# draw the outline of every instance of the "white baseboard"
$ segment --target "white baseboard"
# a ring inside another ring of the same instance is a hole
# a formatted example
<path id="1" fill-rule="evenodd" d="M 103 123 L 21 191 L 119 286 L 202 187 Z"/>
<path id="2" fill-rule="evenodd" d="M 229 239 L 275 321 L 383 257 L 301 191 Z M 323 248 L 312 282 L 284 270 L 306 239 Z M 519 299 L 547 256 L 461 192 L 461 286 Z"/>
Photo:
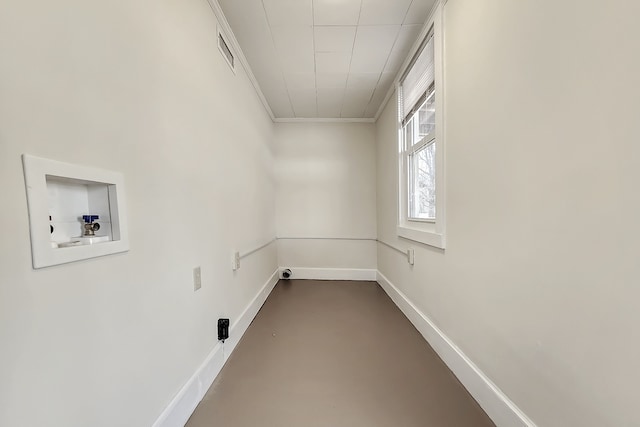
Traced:
<path id="1" fill-rule="evenodd" d="M 413 305 L 402 292 L 395 287 L 383 274 L 377 271 L 377 280 L 384 290 L 418 330 L 497 426 L 502 427 L 513 427 L 518 426 L 535 427 L 534 423 L 491 381 L 431 320 Z"/>
<path id="2" fill-rule="evenodd" d="M 363 281 L 376 281 L 376 277 L 377 270 L 373 269 L 358 269 L 336 268 L 314 268 L 292 267 L 280 267 L 280 272 L 286 268 L 289 268 L 292 272 L 291 279 L 322 280 L 340 280 Z"/>
<path id="3" fill-rule="evenodd" d="M 230 338 L 223 343 L 217 343 L 205 360 L 173 399 L 155 422 L 152 427 L 183 427 L 212 384 L 219 372 L 256 315 L 275 285 L 279 277 L 277 269 L 235 322 L 232 323 L 229 333 Z"/>

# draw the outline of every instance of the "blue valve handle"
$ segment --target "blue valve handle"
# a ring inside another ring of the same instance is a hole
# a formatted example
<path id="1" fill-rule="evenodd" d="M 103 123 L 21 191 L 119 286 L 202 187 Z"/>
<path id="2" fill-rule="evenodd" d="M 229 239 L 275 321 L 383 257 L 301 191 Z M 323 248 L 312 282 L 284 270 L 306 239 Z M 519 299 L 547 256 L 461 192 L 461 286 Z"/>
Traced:
<path id="1" fill-rule="evenodd" d="M 91 223 L 95 220 L 99 219 L 99 216 L 97 215 L 83 215 L 82 217 L 85 222 L 90 224 Z"/>

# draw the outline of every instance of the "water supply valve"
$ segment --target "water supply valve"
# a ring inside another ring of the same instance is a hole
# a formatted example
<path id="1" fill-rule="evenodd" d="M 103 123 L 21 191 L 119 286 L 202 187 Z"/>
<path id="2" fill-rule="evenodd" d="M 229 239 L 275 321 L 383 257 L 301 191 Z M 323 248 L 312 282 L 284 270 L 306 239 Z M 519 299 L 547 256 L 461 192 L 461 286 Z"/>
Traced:
<path id="1" fill-rule="evenodd" d="M 88 237 L 95 236 L 95 232 L 100 229 L 100 224 L 92 222 L 99 219 L 99 215 L 83 215 L 82 217 L 85 223 L 84 226 L 84 232 L 83 236 Z"/>

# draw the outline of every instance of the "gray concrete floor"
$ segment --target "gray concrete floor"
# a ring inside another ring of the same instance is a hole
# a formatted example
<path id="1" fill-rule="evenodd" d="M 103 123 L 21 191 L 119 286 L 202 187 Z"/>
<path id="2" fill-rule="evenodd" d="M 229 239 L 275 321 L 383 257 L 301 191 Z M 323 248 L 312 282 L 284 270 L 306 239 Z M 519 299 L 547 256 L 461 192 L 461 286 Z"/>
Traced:
<path id="1" fill-rule="evenodd" d="M 492 422 L 413 326 L 375 282 L 325 281 L 291 280 L 279 282 L 214 383 L 187 423 L 187 427 L 250 427 L 437 427 L 494 426 Z"/>

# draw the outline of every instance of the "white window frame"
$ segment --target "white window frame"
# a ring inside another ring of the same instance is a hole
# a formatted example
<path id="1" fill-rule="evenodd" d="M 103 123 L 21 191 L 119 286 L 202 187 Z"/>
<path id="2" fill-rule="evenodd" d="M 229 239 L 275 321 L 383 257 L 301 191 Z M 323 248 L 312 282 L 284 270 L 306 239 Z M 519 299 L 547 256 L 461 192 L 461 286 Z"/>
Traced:
<path id="1" fill-rule="evenodd" d="M 435 112 L 435 135 L 429 135 L 413 147 L 407 147 L 404 138 L 400 83 L 400 78 L 396 84 L 396 92 L 398 96 L 398 115 L 397 126 L 399 146 L 398 153 L 399 168 L 398 187 L 398 210 L 397 233 L 400 237 L 439 248 L 444 249 L 446 244 L 445 227 L 446 210 L 445 187 L 445 176 L 444 169 L 445 165 L 444 102 L 442 8 L 440 1 L 434 8 L 422 31 L 417 43 L 405 63 L 400 74 L 401 77 L 411 64 L 411 60 L 433 28 L 434 50 Z M 421 219 L 409 217 L 409 200 L 410 184 L 409 163 L 408 159 L 411 154 L 432 143 L 436 143 L 435 154 L 436 219 Z"/>

